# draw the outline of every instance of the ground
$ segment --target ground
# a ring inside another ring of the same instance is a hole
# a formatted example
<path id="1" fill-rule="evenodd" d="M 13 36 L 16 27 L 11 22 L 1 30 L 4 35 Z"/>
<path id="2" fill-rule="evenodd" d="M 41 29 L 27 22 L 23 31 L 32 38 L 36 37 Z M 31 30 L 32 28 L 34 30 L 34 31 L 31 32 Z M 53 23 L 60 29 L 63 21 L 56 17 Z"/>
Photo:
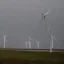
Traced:
<path id="1" fill-rule="evenodd" d="M 52 54 L 51 52 L 50 54 L 49 50 L 43 49 L 45 50 L 41 49 L 40 50 L 34 49 L 29 50 L 31 49 L 10 49 L 12 48 L 2 49 L 1 47 L 0 52 L 0 63 L 3 64 L 64 64 L 64 50 L 53 50 Z"/>

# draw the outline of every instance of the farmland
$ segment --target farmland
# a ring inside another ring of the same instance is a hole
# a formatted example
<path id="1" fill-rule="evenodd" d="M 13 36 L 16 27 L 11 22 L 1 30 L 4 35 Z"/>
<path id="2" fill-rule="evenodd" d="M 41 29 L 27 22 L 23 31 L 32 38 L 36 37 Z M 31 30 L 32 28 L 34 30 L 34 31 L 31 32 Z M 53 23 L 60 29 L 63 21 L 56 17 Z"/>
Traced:
<path id="1" fill-rule="evenodd" d="M 3 64 L 62 64 L 63 63 L 64 64 L 64 50 L 53 50 L 53 53 L 50 53 L 48 49 L 39 49 L 41 50 L 33 49 L 29 50 L 31 49 L 13 49 L 9 48 L 5 49 L 1 48 L 0 51 L 0 63 Z"/>

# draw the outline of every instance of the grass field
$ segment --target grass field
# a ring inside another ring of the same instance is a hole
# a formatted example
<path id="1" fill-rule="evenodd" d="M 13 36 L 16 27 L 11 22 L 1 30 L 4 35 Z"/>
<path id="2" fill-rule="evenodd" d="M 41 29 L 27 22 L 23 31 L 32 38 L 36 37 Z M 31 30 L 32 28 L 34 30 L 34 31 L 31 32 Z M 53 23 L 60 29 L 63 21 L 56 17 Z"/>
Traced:
<path id="1" fill-rule="evenodd" d="M 0 60 L 1 64 L 64 64 L 64 50 L 53 50 L 53 53 L 50 53 L 49 50 L 45 50 L 44 48 L 44 50 L 40 49 L 41 50 L 33 49 L 29 50 L 31 49 L 27 50 L 29 49 L 2 49 L 1 47 L 0 52 Z"/>

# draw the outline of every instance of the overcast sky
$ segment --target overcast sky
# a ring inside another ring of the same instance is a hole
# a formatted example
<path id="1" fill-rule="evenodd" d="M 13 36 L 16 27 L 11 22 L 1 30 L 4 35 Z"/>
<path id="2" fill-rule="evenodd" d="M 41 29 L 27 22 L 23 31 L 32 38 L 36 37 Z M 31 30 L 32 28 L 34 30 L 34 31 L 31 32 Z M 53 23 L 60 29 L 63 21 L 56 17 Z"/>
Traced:
<path id="1" fill-rule="evenodd" d="M 56 39 L 56 42 L 54 39 L 54 48 L 63 48 L 64 50 L 64 0 L 0 0 L 0 47 L 3 47 L 3 42 L 4 42 L 3 38 L 3 34 L 6 35 L 8 35 L 6 39 L 7 39 L 6 46 L 7 48 L 11 47 L 9 48 L 25 48 L 25 41 L 28 41 L 29 36 L 35 40 L 40 42 L 40 48 L 49 48 L 50 37 L 47 31 L 46 32 L 44 21 L 42 22 L 44 23 L 39 23 L 39 22 L 41 19 L 42 18 L 41 13 L 45 14 L 48 10 L 52 8 L 52 9 L 48 15 L 46 19 L 47 23 L 47 25 L 51 30 L 51 32 Z M 32 48 L 36 48 L 36 43 L 35 41 L 31 41 L 32 43 Z"/>

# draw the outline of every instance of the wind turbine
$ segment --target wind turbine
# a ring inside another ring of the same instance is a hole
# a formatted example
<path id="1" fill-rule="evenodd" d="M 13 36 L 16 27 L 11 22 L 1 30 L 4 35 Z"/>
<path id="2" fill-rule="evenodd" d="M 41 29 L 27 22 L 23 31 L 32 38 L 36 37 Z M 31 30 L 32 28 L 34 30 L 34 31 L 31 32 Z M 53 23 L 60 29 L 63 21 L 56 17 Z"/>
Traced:
<path id="1" fill-rule="evenodd" d="M 29 45 L 29 49 L 31 49 L 31 40 L 34 40 L 29 37 L 28 43 Z"/>
<path id="2" fill-rule="evenodd" d="M 50 29 L 48 29 L 49 34 L 51 38 L 50 43 L 50 52 L 52 52 L 53 46 L 53 40 L 55 39 L 56 41 L 56 38 L 50 33 Z"/>
<path id="3" fill-rule="evenodd" d="M 36 41 L 37 45 L 37 49 L 39 49 L 39 44 L 41 43 Z"/>
<path id="4" fill-rule="evenodd" d="M 27 48 L 28 43 L 26 42 L 25 41 L 26 47 Z"/>
<path id="5" fill-rule="evenodd" d="M 43 13 L 40 14 L 42 14 L 42 18 L 40 22 L 42 22 L 42 20 L 44 20 L 46 28 L 47 30 L 47 25 L 45 20 L 47 15 L 48 15 L 52 8 L 47 12 L 47 13 L 43 15 Z"/>
<path id="6" fill-rule="evenodd" d="M 33 39 L 30 39 L 36 42 L 37 44 L 37 49 L 39 49 L 39 44 L 41 43 Z"/>
<path id="7" fill-rule="evenodd" d="M 6 39 L 7 35 L 3 35 L 4 37 L 4 47 L 5 49 L 5 44 L 7 40 Z"/>

